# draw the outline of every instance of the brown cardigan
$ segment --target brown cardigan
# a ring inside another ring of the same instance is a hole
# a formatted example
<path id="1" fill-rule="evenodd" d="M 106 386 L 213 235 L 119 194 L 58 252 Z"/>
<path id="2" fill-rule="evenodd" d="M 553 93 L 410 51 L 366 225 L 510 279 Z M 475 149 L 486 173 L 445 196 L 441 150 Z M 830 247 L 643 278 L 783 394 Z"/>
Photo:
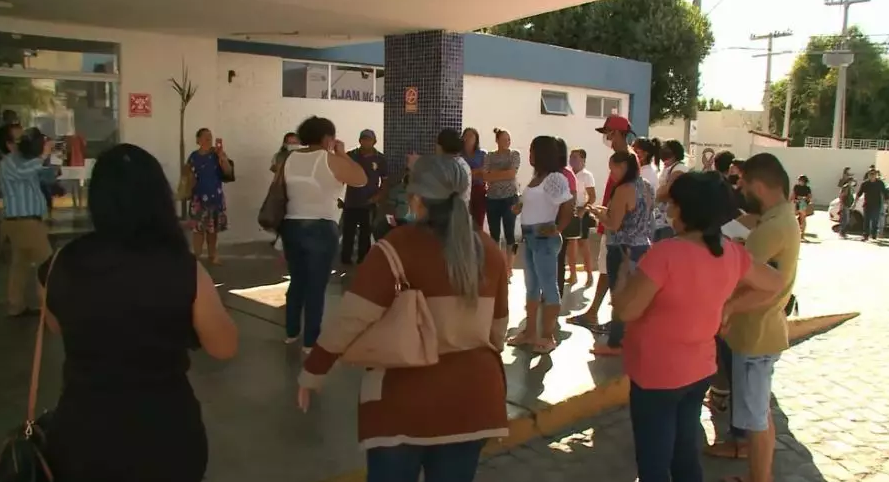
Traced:
<path id="1" fill-rule="evenodd" d="M 473 305 L 455 296 L 449 282 L 441 242 L 425 227 L 407 224 L 392 231 L 386 237 L 399 254 L 411 286 L 422 291 L 426 297 L 438 331 L 440 363 L 429 367 L 367 371 L 362 381 L 359 411 L 359 440 L 364 448 L 404 444 L 433 445 L 507 436 L 506 387 L 500 352 L 503 347 L 508 317 L 508 283 L 504 260 L 496 243 L 486 234 L 481 232 L 484 251 L 484 274 L 477 303 Z M 342 300 L 339 313 L 324 322 L 319 340 L 305 363 L 300 385 L 317 389 L 342 352 L 367 326 L 379 320 L 394 298 L 394 279 L 384 254 L 377 248 L 372 248 L 358 269 L 352 284 Z"/>

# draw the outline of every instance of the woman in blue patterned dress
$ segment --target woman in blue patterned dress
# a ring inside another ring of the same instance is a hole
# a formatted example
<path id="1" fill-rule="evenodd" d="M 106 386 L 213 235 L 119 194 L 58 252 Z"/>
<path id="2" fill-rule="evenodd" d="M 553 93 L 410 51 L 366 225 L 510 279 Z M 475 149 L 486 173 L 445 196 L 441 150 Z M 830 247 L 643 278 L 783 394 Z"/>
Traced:
<path id="1" fill-rule="evenodd" d="M 193 248 L 195 256 L 201 258 L 205 241 L 206 242 L 209 262 L 220 265 L 217 249 L 217 235 L 227 229 L 226 203 L 222 185 L 223 175 L 231 169 L 227 156 L 218 141 L 214 148 L 212 132 L 206 128 L 200 128 L 195 136 L 199 148 L 191 153 L 187 162 L 194 176 L 194 185 L 191 198 L 190 213 L 191 225 L 193 232 Z"/>

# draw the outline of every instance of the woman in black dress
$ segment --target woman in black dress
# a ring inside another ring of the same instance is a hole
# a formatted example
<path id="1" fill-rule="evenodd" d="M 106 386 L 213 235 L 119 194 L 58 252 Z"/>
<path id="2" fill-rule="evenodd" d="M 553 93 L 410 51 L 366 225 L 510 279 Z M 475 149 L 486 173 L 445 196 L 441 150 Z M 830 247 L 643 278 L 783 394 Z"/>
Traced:
<path id="1" fill-rule="evenodd" d="M 95 231 L 66 245 L 59 253 L 47 280 L 48 262 L 39 269 L 41 283 L 48 288 L 48 324 L 51 330 L 61 330 L 65 349 L 64 386 L 50 431 L 48 457 L 56 482 L 201 482 L 207 465 L 207 441 L 200 408 L 186 375 L 190 362 L 188 350 L 203 347 L 213 358 L 233 358 L 237 349 L 237 331 L 220 300 L 211 278 L 192 254 L 176 215 L 171 188 L 157 159 L 139 147 L 121 143 L 100 155 L 94 169 L 89 196 L 89 208 Z"/>

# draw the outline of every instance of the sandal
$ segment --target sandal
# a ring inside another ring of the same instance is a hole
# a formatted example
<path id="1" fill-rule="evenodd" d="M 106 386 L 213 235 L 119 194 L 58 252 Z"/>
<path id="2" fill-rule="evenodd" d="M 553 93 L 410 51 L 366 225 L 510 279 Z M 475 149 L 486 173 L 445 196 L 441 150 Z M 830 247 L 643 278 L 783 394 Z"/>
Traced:
<path id="1" fill-rule="evenodd" d="M 712 457 L 739 460 L 748 459 L 748 447 L 744 444 L 739 443 L 736 441 L 729 440 L 729 441 L 716 442 L 712 445 L 708 445 L 704 447 L 704 453 L 707 455 Z"/>
<path id="2" fill-rule="evenodd" d="M 536 354 L 545 355 L 549 354 L 557 348 L 558 343 L 551 337 L 536 341 L 531 351 Z"/>
<path id="3" fill-rule="evenodd" d="M 708 395 L 705 399 L 703 405 L 712 412 L 717 413 L 723 413 L 728 410 L 729 398 L 729 393 L 720 393 L 711 388 L 708 393 Z"/>
<path id="4" fill-rule="evenodd" d="M 530 334 L 526 331 L 523 331 L 518 334 L 507 339 L 506 344 L 513 347 L 525 345 L 529 344 L 534 343 L 535 336 Z"/>

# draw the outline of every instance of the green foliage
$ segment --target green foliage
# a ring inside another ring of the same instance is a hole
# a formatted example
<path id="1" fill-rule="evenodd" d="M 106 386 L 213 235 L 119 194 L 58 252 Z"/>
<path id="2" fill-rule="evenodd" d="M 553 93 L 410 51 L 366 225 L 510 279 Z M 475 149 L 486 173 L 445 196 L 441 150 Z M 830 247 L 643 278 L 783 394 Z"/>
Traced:
<path id="1" fill-rule="evenodd" d="M 711 98 L 709 99 L 702 97 L 698 98 L 698 111 L 716 111 L 729 110 L 733 109 L 732 104 L 725 104 L 720 100 Z"/>
<path id="2" fill-rule="evenodd" d="M 710 23 L 691 3 L 684 0 L 599 0 L 593 2 L 496 26 L 485 31 L 492 34 L 647 62 L 652 65 L 651 122 L 670 117 L 690 117 L 695 110 L 698 90 L 697 67 L 709 53 L 714 41 Z"/>
<path id="3" fill-rule="evenodd" d="M 10 77 L 0 77 L 0 106 L 7 108 L 15 108 L 24 107 L 27 109 L 20 109 L 19 114 L 26 117 L 33 111 L 47 111 L 52 110 L 54 95 L 53 91 L 37 86 L 31 79 Z M 28 123 L 29 119 L 23 118 L 22 121 Z"/>
<path id="4" fill-rule="evenodd" d="M 832 137 L 833 120 L 837 81 L 837 70 L 824 66 L 821 53 L 838 47 L 841 39 L 837 36 L 829 37 L 811 37 L 805 52 L 797 57 L 789 77 L 772 84 L 771 117 L 772 121 L 771 132 L 778 133 L 783 123 L 788 83 L 793 82 L 790 134 L 792 146 L 803 145 L 806 137 Z M 855 55 L 855 60 L 847 69 L 846 120 L 845 137 L 861 139 L 889 139 L 889 62 L 885 57 L 885 47 L 873 42 L 856 27 L 852 27 L 849 32 L 849 47 Z"/>

